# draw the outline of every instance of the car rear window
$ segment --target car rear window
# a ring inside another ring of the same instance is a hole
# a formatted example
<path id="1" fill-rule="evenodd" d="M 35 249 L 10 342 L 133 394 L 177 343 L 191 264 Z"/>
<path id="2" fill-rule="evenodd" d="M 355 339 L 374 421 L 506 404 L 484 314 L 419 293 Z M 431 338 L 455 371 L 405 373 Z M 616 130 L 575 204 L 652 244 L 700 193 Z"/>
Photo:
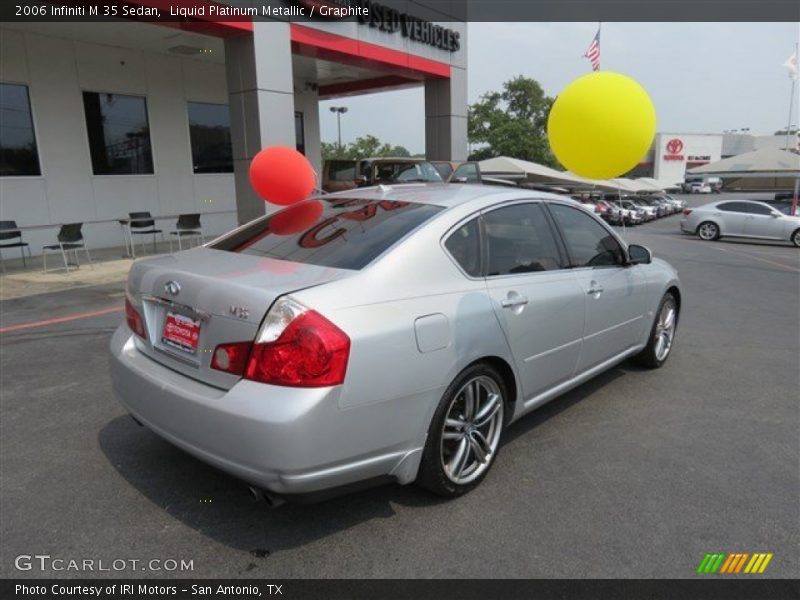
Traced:
<path id="1" fill-rule="evenodd" d="M 343 269 L 360 270 L 399 240 L 441 211 L 442 207 L 431 205 L 399 201 L 338 198 L 334 200 L 318 199 L 308 200 L 252 222 L 240 230 L 214 243 L 209 247 L 220 250 Z"/>

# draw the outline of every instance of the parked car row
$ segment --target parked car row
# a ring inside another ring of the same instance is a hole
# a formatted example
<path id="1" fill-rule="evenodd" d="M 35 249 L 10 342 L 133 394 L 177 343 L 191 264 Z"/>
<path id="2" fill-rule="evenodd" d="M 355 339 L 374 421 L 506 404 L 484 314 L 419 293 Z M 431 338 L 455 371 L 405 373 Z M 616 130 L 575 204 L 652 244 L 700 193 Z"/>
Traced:
<path id="1" fill-rule="evenodd" d="M 617 225 L 635 225 L 674 214 L 681 211 L 685 205 L 684 201 L 665 194 L 642 195 L 595 194 L 573 197 L 586 207 L 591 209 L 607 222 Z"/>

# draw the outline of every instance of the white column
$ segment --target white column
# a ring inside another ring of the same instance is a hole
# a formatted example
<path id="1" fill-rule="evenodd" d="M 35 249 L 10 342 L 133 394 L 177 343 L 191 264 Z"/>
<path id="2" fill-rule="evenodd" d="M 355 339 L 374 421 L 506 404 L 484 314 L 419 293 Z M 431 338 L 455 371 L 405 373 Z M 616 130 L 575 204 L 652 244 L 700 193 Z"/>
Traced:
<path id="1" fill-rule="evenodd" d="M 238 222 L 243 223 L 263 215 L 267 209 L 264 202 L 252 189 L 249 182 L 249 165 L 252 158 L 260 149 L 273 145 L 295 146 L 293 73 L 289 23 L 276 21 L 265 22 L 255 21 L 253 25 L 253 33 L 227 38 L 225 42 L 226 67 L 231 121 L 231 132 Z"/>

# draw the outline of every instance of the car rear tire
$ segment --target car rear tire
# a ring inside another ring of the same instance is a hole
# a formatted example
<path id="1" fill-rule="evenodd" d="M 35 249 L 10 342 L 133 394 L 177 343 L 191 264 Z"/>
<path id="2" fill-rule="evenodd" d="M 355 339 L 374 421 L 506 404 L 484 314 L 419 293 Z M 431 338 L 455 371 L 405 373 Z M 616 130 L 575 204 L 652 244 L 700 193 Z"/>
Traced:
<path id="1" fill-rule="evenodd" d="M 707 221 L 700 224 L 697 228 L 696 232 L 698 236 L 701 239 L 705 241 L 716 241 L 720 236 L 719 226 L 712 222 Z"/>
<path id="2" fill-rule="evenodd" d="M 462 495 L 473 489 L 485 478 L 497 455 L 505 423 L 506 400 L 508 393 L 503 379 L 493 367 L 484 363 L 476 363 L 463 371 L 447 388 L 434 414 L 429 430 L 416 483 L 434 494 L 450 498 Z"/>
<path id="3" fill-rule="evenodd" d="M 674 341 L 679 315 L 678 305 L 675 296 L 669 292 L 664 295 L 659 305 L 646 347 L 639 354 L 634 357 L 634 361 L 640 365 L 652 369 L 659 368 L 668 360 Z"/>
<path id="4" fill-rule="evenodd" d="M 800 247 L 800 228 L 799 228 L 793 232 L 791 238 L 790 238 L 792 242 L 796 247 Z"/>

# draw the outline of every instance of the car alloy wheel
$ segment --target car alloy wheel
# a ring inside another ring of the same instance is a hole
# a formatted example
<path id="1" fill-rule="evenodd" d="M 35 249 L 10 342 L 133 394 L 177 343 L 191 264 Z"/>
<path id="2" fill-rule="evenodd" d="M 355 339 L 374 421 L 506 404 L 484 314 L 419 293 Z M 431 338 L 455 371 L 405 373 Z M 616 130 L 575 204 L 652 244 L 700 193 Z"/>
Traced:
<path id="1" fill-rule="evenodd" d="M 700 225 L 697 230 L 698 236 L 702 239 L 706 241 L 710 241 L 715 240 L 718 236 L 719 230 L 717 226 L 713 223 L 709 222 L 705 222 Z"/>
<path id="2" fill-rule="evenodd" d="M 796 247 L 800 247 L 800 228 L 793 233 L 792 238 L 791 238 L 793 243 Z"/>
<path id="3" fill-rule="evenodd" d="M 454 396 L 446 415 L 441 436 L 440 456 L 444 472 L 451 481 L 458 485 L 468 484 L 480 477 L 489 467 L 499 444 L 504 415 L 504 401 L 499 385 L 489 377 L 481 375 L 468 380 Z"/>
<path id="4" fill-rule="evenodd" d="M 654 352 L 656 357 L 659 362 L 665 361 L 671 349 L 676 329 L 677 315 L 677 309 L 675 301 L 672 296 L 668 296 L 663 303 L 656 323 Z"/>

